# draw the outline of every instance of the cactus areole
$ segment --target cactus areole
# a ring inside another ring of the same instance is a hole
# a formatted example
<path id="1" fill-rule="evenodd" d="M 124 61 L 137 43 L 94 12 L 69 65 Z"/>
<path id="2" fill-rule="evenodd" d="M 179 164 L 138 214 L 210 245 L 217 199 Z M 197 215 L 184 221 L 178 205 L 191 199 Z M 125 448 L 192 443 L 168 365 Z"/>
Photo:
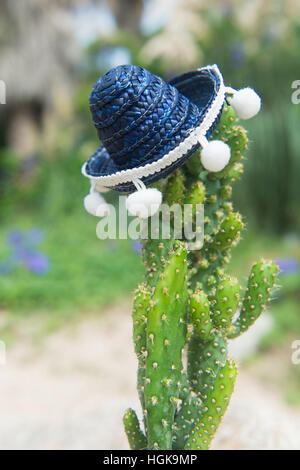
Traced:
<path id="1" fill-rule="evenodd" d="M 260 97 L 250 88 L 237 91 L 224 85 L 222 74 L 215 64 L 181 75 L 168 82 L 140 67 L 130 65 L 117 67 L 99 78 L 90 95 L 90 110 L 102 145 L 83 166 L 82 172 L 91 182 L 90 193 L 83 203 L 90 214 L 101 216 L 108 214 L 106 202 L 100 193 L 111 189 L 128 193 L 126 207 L 129 213 L 145 219 L 158 212 L 161 204 L 204 204 L 204 243 L 200 249 L 189 251 L 186 239 L 178 240 L 172 234 L 168 239 L 147 237 L 143 242 L 143 258 L 146 272 L 144 282 L 139 285 L 135 293 L 132 317 L 134 346 L 138 362 L 137 385 L 141 406 L 141 423 L 133 409 L 126 410 L 123 420 L 125 429 L 131 449 L 174 450 L 207 450 L 227 408 L 232 394 L 237 373 L 236 364 L 228 356 L 228 342 L 247 331 L 263 311 L 271 298 L 278 269 L 271 261 L 262 260 L 254 264 L 250 272 L 247 286 L 243 289 L 237 278 L 226 272 L 232 249 L 239 241 L 244 225 L 241 215 L 233 210 L 231 199 L 232 185 L 244 173 L 242 160 L 247 146 L 247 134 L 237 119 L 249 119 L 260 110 Z"/>

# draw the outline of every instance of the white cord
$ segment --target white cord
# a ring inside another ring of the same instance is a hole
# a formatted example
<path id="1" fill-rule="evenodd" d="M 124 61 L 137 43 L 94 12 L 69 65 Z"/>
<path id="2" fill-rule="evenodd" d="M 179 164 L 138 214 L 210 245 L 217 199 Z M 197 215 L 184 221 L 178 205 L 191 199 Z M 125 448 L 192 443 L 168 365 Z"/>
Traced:
<path id="1" fill-rule="evenodd" d="M 91 181 L 90 194 L 97 192 L 96 187 L 96 182 L 92 180 Z"/>
<path id="2" fill-rule="evenodd" d="M 233 95 L 235 94 L 237 90 L 231 87 L 225 87 L 225 93 Z"/>
<path id="3" fill-rule="evenodd" d="M 208 141 L 206 137 L 204 136 L 200 136 L 199 135 L 198 140 L 200 144 L 203 148 L 207 145 L 208 145 Z"/>
<path id="4" fill-rule="evenodd" d="M 135 186 L 138 192 L 139 191 L 146 189 L 146 187 L 144 183 L 143 184 L 142 180 L 138 179 L 133 179 L 132 182 Z"/>

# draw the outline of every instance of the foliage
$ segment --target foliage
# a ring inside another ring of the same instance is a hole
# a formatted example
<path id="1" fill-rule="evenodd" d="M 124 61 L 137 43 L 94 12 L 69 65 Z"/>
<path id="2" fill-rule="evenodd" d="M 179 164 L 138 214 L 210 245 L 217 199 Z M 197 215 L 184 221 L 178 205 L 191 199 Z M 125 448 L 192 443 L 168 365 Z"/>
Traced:
<path id="1" fill-rule="evenodd" d="M 298 153 L 299 143 L 298 123 L 300 117 L 296 106 L 273 107 L 270 111 L 265 111 L 249 124 L 251 135 L 255 136 L 255 140 L 250 143 L 249 157 L 245 163 L 245 177 L 242 183 L 237 184 L 234 198 L 238 203 L 240 208 L 264 231 L 268 232 L 283 233 L 296 232 L 300 225 L 299 211 L 300 195 L 298 180 L 300 169 L 300 161 Z"/>

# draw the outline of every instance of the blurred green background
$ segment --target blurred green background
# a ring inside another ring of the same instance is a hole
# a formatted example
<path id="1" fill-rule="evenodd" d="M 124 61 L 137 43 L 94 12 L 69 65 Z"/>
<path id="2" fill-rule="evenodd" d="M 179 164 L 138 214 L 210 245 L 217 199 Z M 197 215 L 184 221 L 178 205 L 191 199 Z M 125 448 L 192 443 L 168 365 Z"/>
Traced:
<path id="1" fill-rule="evenodd" d="M 217 63 L 223 73 L 226 84 L 238 88 L 249 85 L 255 88 L 262 97 L 264 107 L 258 117 L 246 123 L 250 140 L 244 176 L 234 189 L 235 206 L 247 219 L 247 227 L 243 239 L 235 251 L 230 270 L 244 279 L 252 262 L 262 256 L 277 260 L 281 268 L 280 283 L 282 287 L 272 307 L 273 327 L 261 342 L 261 352 L 280 347 L 300 337 L 300 184 L 300 105 L 292 104 L 292 83 L 300 77 L 300 4 L 298 0 L 215 0 L 208 2 L 197 0 L 109 0 L 105 1 L 73 0 L 27 0 L 23 2 L 1 0 L 0 31 L 0 79 L 6 83 L 6 104 L 0 104 L 0 293 L 1 338 L 13 339 L 14 325 L 22 315 L 44 316 L 46 332 L 64 322 L 122 300 L 130 294 L 142 276 L 143 270 L 136 242 L 121 240 L 100 241 L 95 237 L 96 221 L 83 211 L 82 200 L 89 190 L 87 181 L 80 174 L 81 165 L 99 145 L 89 112 L 88 98 L 92 85 L 102 73 L 119 64 L 132 63 L 144 66 L 168 79 L 178 73 L 211 63 Z M 293 378 L 287 397 L 292 404 L 300 404 L 299 378 Z"/>

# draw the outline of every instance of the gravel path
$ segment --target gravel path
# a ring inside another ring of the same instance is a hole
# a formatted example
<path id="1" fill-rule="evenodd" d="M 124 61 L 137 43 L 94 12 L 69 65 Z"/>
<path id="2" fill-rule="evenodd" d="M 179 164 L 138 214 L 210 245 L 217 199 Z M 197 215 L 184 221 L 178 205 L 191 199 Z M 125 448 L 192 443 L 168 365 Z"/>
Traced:
<path id="1" fill-rule="evenodd" d="M 123 433 L 121 420 L 124 410 L 129 406 L 138 408 L 135 386 L 135 376 L 136 362 L 131 343 L 130 304 L 125 304 L 122 313 L 118 307 L 108 310 L 98 319 L 88 317 L 76 326 L 65 327 L 49 336 L 39 345 L 32 341 L 30 330 L 24 324 L 18 347 L 17 342 L 7 351 L 7 364 L 0 367 L 0 449 L 128 449 L 127 442 Z M 239 375 L 235 393 L 229 410 L 215 439 L 214 448 L 219 449 L 300 449 L 300 413 L 291 410 L 285 406 L 272 390 L 266 390 L 262 383 L 242 369 Z"/>

